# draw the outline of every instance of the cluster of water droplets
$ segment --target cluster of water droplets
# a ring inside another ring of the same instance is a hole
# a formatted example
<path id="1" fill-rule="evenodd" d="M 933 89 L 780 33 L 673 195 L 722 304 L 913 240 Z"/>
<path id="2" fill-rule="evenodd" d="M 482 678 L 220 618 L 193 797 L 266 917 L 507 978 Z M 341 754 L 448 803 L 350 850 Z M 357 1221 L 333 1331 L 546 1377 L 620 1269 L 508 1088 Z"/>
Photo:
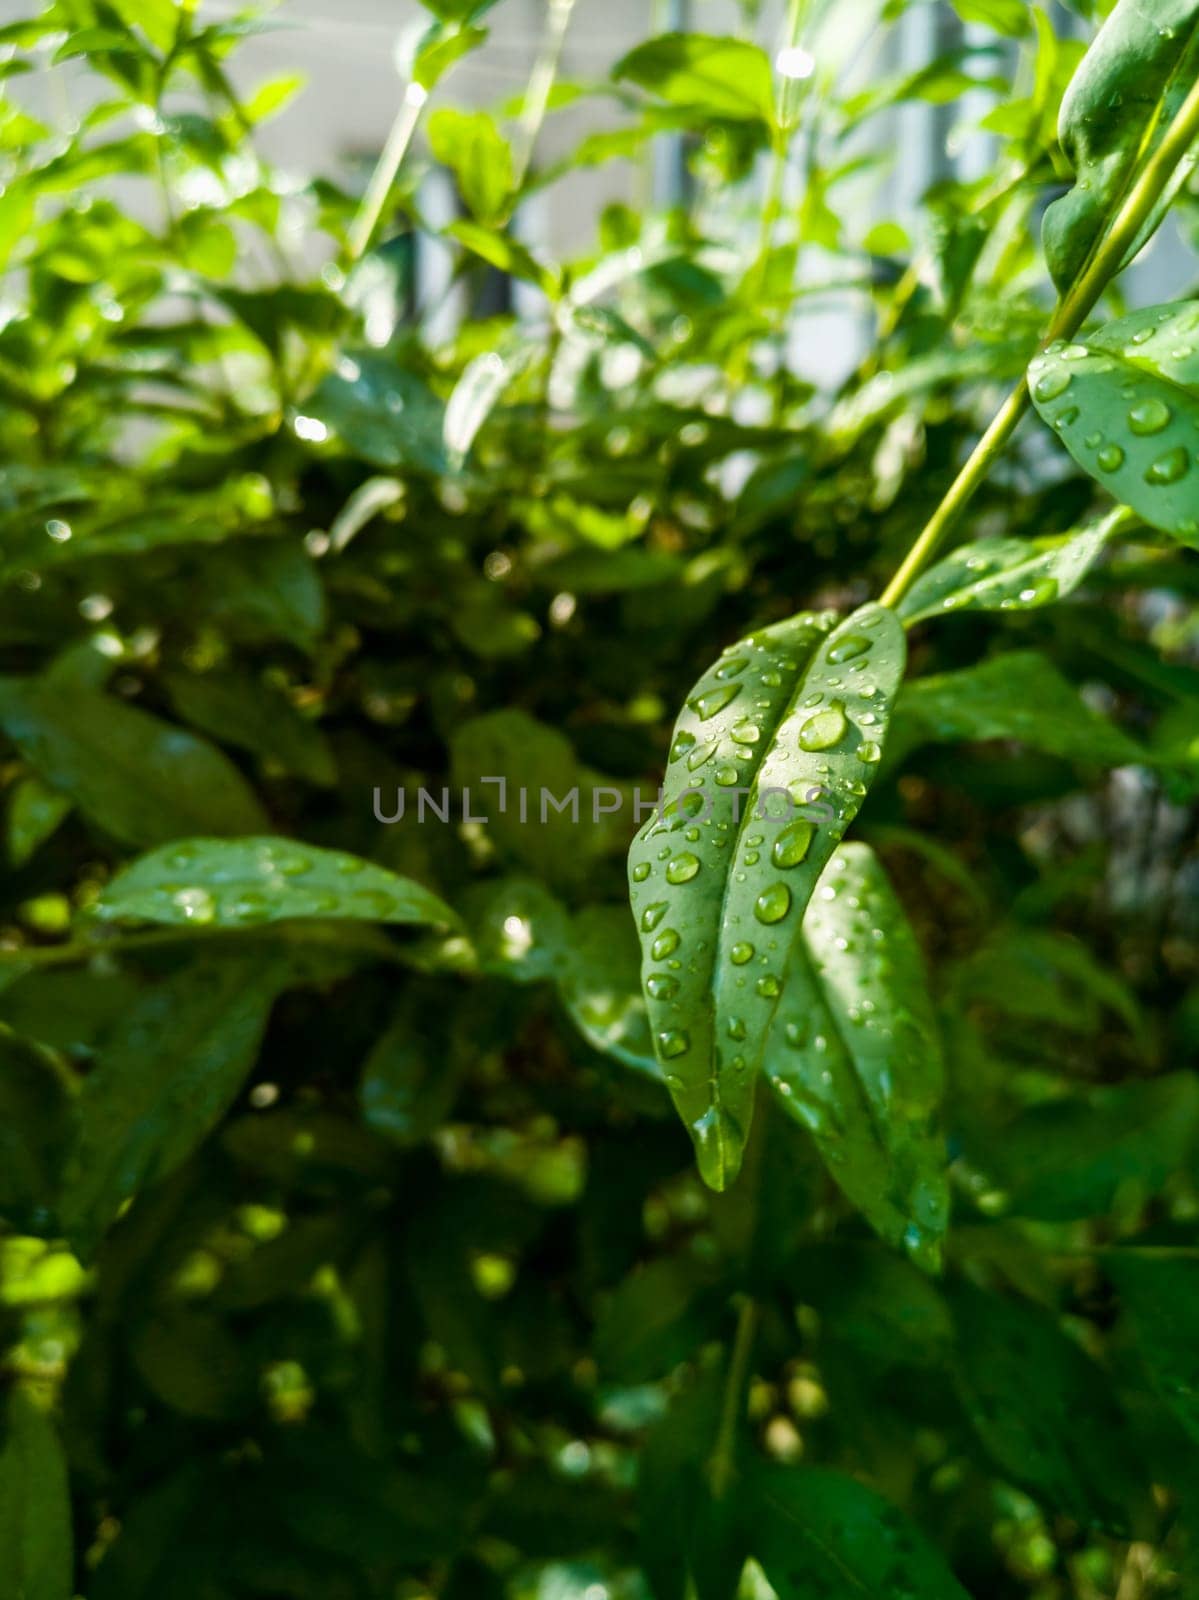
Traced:
<path id="1" fill-rule="evenodd" d="M 387 874 L 356 856 L 265 841 L 249 846 L 243 842 L 226 845 L 200 841 L 168 846 L 141 861 L 115 882 L 99 909 L 102 915 L 135 917 L 165 923 L 185 922 L 197 926 L 247 926 L 281 919 L 332 916 L 377 921 L 404 915 L 411 910 L 409 897 L 386 886 Z M 356 882 L 365 875 L 372 880 L 368 885 Z"/>
<path id="2" fill-rule="evenodd" d="M 1084 390 L 1076 401 L 1073 365 L 1084 362 L 1086 379 L 1107 378 L 1118 383 L 1123 410 L 1121 428 L 1090 427 L 1081 439 L 1082 455 L 1075 440 L 1070 447 L 1084 465 L 1092 463 L 1100 475 L 1112 476 L 1125 468 L 1134 449 L 1139 459 L 1143 442 L 1156 440 L 1179 421 L 1178 402 L 1170 403 L 1168 387 L 1195 390 L 1193 369 L 1199 320 L 1192 309 L 1164 308 L 1145 323 L 1142 314 L 1132 319 L 1139 324 L 1120 348 L 1109 348 L 1119 324 L 1102 332 L 1090 345 L 1058 341 L 1033 360 L 1029 368 L 1032 396 L 1053 426 L 1064 433 L 1079 422 L 1086 401 L 1095 397 Z M 1153 452 L 1139 474 L 1150 487 L 1171 487 L 1185 479 L 1199 460 L 1193 446 L 1176 438 Z M 1199 518 L 1181 532 L 1199 532 Z M 1063 402 L 1057 410 L 1049 410 L 1058 401 Z"/>

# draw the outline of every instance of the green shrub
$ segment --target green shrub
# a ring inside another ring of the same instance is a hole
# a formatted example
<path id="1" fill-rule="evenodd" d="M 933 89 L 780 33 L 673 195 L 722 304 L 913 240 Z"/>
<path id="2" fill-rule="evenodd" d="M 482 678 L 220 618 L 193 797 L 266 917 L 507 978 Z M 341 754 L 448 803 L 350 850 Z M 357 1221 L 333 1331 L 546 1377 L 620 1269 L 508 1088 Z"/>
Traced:
<path id="1" fill-rule="evenodd" d="M 1194 811 L 1199 775 L 1194 555 L 1199 534 L 1199 302 L 1130 310 L 1123 270 L 1161 224 L 1194 233 L 1199 0 L 1118 0 L 1089 50 L 1014 0 L 956 4 L 967 31 L 910 75 L 862 74 L 863 41 L 886 42 L 905 5 L 793 4 L 770 52 L 749 3 L 739 37 L 666 33 L 639 44 L 599 86 L 555 79 L 572 7 L 554 0 L 526 94 L 496 112 L 453 110 L 453 67 L 508 26 L 504 7 L 432 0 L 388 145 L 360 203 L 327 180 L 283 181 L 254 154 L 255 131 L 294 85 L 237 98 L 226 61 L 255 23 L 168 0 L 62 0 L 0 30 L 8 94 L 0 109 L 0 752 L 8 872 L 0 933 L 0 1600 L 512 1596 L 512 1600 L 1126 1599 L 1197 1594 L 1199 996 Z M 517 235 L 522 202 L 614 161 L 642 194 L 662 140 L 689 163 L 685 198 L 669 208 L 608 205 L 574 261 L 552 261 Z M 862 187 L 887 184 L 895 114 L 923 101 L 972 117 L 984 97 L 987 174 L 933 183 L 910 235 Z M 442 235 L 468 312 L 452 337 L 411 294 L 428 162 L 453 175 L 463 213 Z M 833 292 L 871 329 L 867 353 L 832 394 L 810 383 L 805 338 Z M 612 115 L 559 166 L 543 160 L 545 125 L 586 95 Z M 487 315 L 497 272 L 528 287 L 533 313 Z"/>

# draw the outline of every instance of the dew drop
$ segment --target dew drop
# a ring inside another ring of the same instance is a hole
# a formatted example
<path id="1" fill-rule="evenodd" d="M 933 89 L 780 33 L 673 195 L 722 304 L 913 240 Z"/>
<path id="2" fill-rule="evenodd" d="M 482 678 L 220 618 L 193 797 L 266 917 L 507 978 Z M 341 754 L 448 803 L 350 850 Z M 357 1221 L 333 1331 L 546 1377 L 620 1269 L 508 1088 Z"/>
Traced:
<path id="1" fill-rule="evenodd" d="M 767 998 L 776 998 L 781 992 L 781 982 L 774 974 L 767 974 L 759 978 L 756 984 L 757 994 Z"/>
<path id="2" fill-rule="evenodd" d="M 827 660 L 832 664 L 837 665 L 865 654 L 871 649 L 871 641 L 862 635 L 850 634 L 840 640 L 827 651 Z"/>
<path id="3" fill-rule="evenodd" d="M 676 994 L 679 986 L 676 978 L 668 974 L 655 973 L 650 975 L 646 981 L 646 989 L 651 998 L 658 1000 L 668 1000 Z"/>
<path id="4" fill-rule="evenodd" d="M 815 831 L 815 825 L 806 819 L 801 818 L 793 821 L 781 829 L 772 847 L 771 860 L 776 867 L 787 869 L 802 863 L 807 856 Z"/>
<path id="5" fill-rule="evenodd" d="M 718 741 L 711 741 L 692 750 L 687 758 L 687 766 L 690 771 L 695 771 L 701 767 L 714 756 L 718 748 Z"/>
<path id="6" fill-rule="evenodd" d="M 751 745 L 757 743 L 761 736 L 761 731 L 757 725 L 748 721 L 737 724 L 731 731 L 731 738 L 741 744 Z"/>
<path id="7" fill-rule="evenodd" d="M 658 1034 L 657 1039 L 660 1055 L 665 1059 L 675 1059 L 687 1053 L 690 1047 L 690 1037 L 684 1030 L 668 1030 Z"/>
<path id="8" fill-rule="evenodd" d="M 684 852 L 675 857 L 666 867 L 665 874 L 667 881 L 673 885 L 678 885 L 691 881 L 700 871 L 700 860 L 691 852 Z"/>
<path id="9" fill-rule="evenodd" d="M 723 662 L 717 669 L 715 675 L 718 679 L 724 680 L 731 679 L 740 675 L 748 665 L 748 658 L 742 657 L 735 657 Z"/>
<path id="10" fill-rule="evenodd" d="M 727 684 L 715 689 L 706 691 L 687 702 L 689 708 L 696 712 L 701 720 L 708 720 L 729 705 L 740 691 L 740 684 Z"/>
<path id="11" fill-rule="evenodd" d="M 215 919 L 216 909 L 211 893 L 202 888 L 186 888 L 173 895 L 174 905 L 180 910 L 186 921 L 202 925 L 210 923 Z"/>
<path id="12" fill-rule="evenodd" d="M 643 932 L 651 932 L 659 926 L 668 908 L 667 902 L 656 902 L 646 907 L 641 917 L 640 925 Z"/>
<path id="13" fill-rule="evenodd" d="M 1151 436 L 1161 432 L 1169 424 L 1172 414 L 1169 407 L 1161 400 L 1152 396 L 1132 407 L 1128 415 L 1128 425 L 1133 434 L 1139 436 Z"/>
<path id="14" fill-rule="evenodd" d="M 828 709 L 817 713 L 805 722 L 799 734 L 798 741 L 800 748 L 810 753 L 829 749 L 844 736 L 847 725 L 843 705 L 835 701 Z"/>
<path id="15" fill-rule="evenodd" d="M 674 761 L 679 759 L 693 749 L 696 743 L 695 736 L 688 731 L 681 731 L 675 737 L 670 751 L 669 760 Z"/>
<path id="16" fill-rule="evenodd" d="M 745 1021 L 741 1018 L 734 1017 L 729 1019 L 727 1030 L 728 1036 L 735 1041 L 743 1041 L 747 1035 L 747 1029 Z"/>
<path id="17" fill-rule="evenodd" d="M 674 953 L 680 942 L 679 934 L 676 930 L 668 928 L 658 935 L 651 947 L 651 955 L 654 960 L 663 960 Z"/>
<path id="18" fill-rule="evenodd" d="M 1055 600 L 1058 594 L 1058 583 L 1053 577 L 1047 576 L 1038 580 L 1033 584 L 1019 591 L 1018 600 L 1025 605 L 1038 605 L 1047 604 Z"/>
<path id="19" fill-rule="evenodd" d="M 1179 481 L 1188 472 L 1190 463 L 1186 448 L 1180 445 L 1173 448 L 1151 463 L 1144 473 L 1144 480 L 1151 485 L 1168 485 Z"/>
<path id="20" fill-rule="evenodd" d="M 755 953 L 754 946 L 749 943 L 738 943 L 733 946 L 730 952 L 730 959 L 736 965 L 744 965 L 751 961 Z"/>
<path id="21" fill-rule="evenodd" d="M 651 869 L 648 863 L 640 862 L 633 867 L 631 875 L 633 881 L 639 883 L 645 881 L 648 877 Z"/>
<path id="22" fill-rule="evenodd" d="M 1060 370 L 1050 371 L 1037 380 L 1034 390 L 1034 396 L 1039 402 L 1051 401 L 1064 393 L 1071 383 L 1071 373 Z"/>
<path id="23" fill-rule="evenodd" d="M 876 741 L 866 741 L 861 744 L 856 752 L 858 761 L 872 766 L 880 761 L 882 752 L 881 747 Z"/>
<path id="24" fill-rule="evenodd" d="M 723 787 L 731 787 L 738 783 L 740 775 L 736 767 L 729 765 L 724 765 L 715 770 L 714 776 L 716 784 Z"/>
<path id="25" fill-rule="evenodd" d="M 1114 472 L 1124 464 L 1125 454 L 1120 446 L 1110 443 L 1099 451 L 1096 458 L 1097 463 L 1101 470 L 1108 472 Z"/>
<path id="26" fill-rule="evenodd" d="M 754 905 L 754 916 L 763 924 L 770 925 L 782 921 L 790 909 L 792 898 L 789 888 L 784 883 L 777 883 L 770 886 L 759 895 Z"/>

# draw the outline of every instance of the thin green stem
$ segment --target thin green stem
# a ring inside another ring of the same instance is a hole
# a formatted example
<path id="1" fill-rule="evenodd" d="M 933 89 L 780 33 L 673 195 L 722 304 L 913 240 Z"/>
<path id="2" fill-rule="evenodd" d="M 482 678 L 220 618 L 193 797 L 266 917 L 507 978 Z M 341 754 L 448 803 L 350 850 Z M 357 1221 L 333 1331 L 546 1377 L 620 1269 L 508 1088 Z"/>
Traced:
<path id="1" fill-rule="evenodd" d="M 551 92 L 558 70 L 575 0 L 549 0 L 542 45 L 528 82 L 513 144 L 513 193 L 519 193 L 530 166 L 547 111 Z"/>
<path id="2" fill-rule="evenodd" d="M 736 1438 L 738 1426 L 745 1404 L 745 1392 L 749 1376 L 749 1367 L 758 1325 L 758 1309 L 754 1299 L 747 1297 L 741 1304 L 725 1385 L 718 1431 L 709 1466 L 710 1484 L 713 1498 L 719 1500 L 723 1498 L 731 1484 L 735 1462 Z"/>
<path id="3" fill-rule="evenodd" d="M 369 247 L 379 223 L 381 215 L 417 129 L 428 94 L 424 87 L 413 80 L 408 85 L 358 210 L 348 230 L 343 253 L 343 266 L 350 266 L 359 260 Z"/>
<path id="4" fill-rule="evenodd" d="M 1136 180 L 1083 273 L 1059 302 L 1043 344 L 1074 336 L 1117 273 L 1179 164 L 1199 136 L 1199 80 L 1190 91 L 1165 137 Z M 1021 420 L 1031 401 L 1025 376 L 1007 398 L 882 595 L 882 605 L 896 605 L 933 556 L 950 529 L 957 523 Z"/>

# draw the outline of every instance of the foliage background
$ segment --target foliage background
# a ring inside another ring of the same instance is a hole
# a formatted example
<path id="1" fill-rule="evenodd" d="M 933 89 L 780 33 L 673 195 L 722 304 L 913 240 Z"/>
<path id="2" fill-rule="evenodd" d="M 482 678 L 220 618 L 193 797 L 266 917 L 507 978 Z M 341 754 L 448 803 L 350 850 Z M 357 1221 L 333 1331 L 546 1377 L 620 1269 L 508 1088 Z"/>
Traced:
<path id="1" fill-rule="evenodd" d="M 1196 1385 L 1196 656 L 1194 557 L 1134 524 L 1067 604 L 945 619 L 912 630 L 910 678 L 859 835 L 880 852 L 925 951 L 945 1049 L 952 1219 L 938 1276 L 878 1240 L 830 1179 L 807 1136 L 763 1095 L 742 1180 L 719 1196 L 702 1188 L 649 1047 L 623 869 L 632 821 L 381 826 L 371 801 L 500 774 L 536 786 L 655 790 L 678 704 L 719 649 L 802 606 L 847 609 L 878 593 L 1043 330 L 1048 296 L 1036 222 L 1069 181 L 1055 116 L 1083 48 L 1022 3 L 959 4 L 986 37 L 897 77 L 848 88 L 819 46 L 837 35 L 836 7 L 796 7 L 790 20 L 816 71 L 781 78 L 751 14 L 697 74 L 651 43 L 607 86 L 555 84 L 543 115 L 578 93 L 617 96 L 621 130 L 584 143 L 572 162 L 631 161 L 628 203 L 606 208 L 578 262 L 536 257 L 509 228 L 519 201 L 559 178 L 537 162 L 538 88 L 493 114 L 454 111 L 453 59 L 504 30 L 504 10 L 439 4 L 414 62 L 410 144 L 376 217 L 329 181 L 284 181 L 254 156 L 254 133 L 287 86 L 234 97 L 226 64 L 254 19 L 214 20 L 173 0 L 64 0 L 2 30 L 0 426 L 0 715 L 7 847 L 0 1001 L 0 1298 L 6 1405 L 0 1484 L 1 1597 L 508 1595 L 546 1600 L 777 1594 L 1118 1600 L 1195 1592 Z M 957 108 L 980 72 L 997 76 L 994 170 L 933 188 L 917 236 L 861 217 L 862 129 L 897 102 Z M 1106 502 L 1034 418 L 969 512 L 967 536 L 1062 534 Z M 425 162 L 452 170 L 464 212 L 447 233 L 473 312 L 451 339 L 434 342 L 407 280 Z M 876 334 L 840 393 L 818 395 L 779 359 L 826 283 L 853 293 Z M 635 201 L 654 140 L 681 135 L 692 177 L 687 204 L 658 215 Z M 85 59 L 86 109 L 40 119 L 21 81 Z M 219 883 L 233 837 L 275 837 L 268 882 Z M 498 271 L 540 295 L 531 319 L 493 313 Z M 109 885 L 123 866 L 157 850 L 140 910 Z M 1174 215 L 1189 239 L 1195 202 L 1184 189 Z"/>

